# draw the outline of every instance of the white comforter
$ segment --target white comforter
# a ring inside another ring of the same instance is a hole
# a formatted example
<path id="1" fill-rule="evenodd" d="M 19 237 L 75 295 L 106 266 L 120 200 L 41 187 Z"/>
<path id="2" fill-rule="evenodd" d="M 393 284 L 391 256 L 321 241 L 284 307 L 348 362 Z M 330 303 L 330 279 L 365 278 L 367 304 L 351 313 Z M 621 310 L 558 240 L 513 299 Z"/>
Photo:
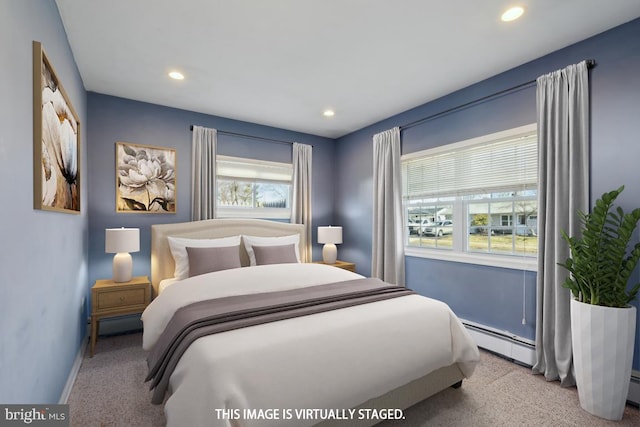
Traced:
<path id="1" fill-rule="evenodd" d="M 317 419 L 283 419 L 284 409 L 344 409 L 356 406 L 442 367 L 457 363 L 466 377 L 471 375 L 479 358 L 478 350 L 463 326 L 446 304 L 416 294 L 217 334 L 197 339 L 183 355 L 170 380 L 171 395 L 164 404 L 168 426 L 303 426 L 317 424 Z M 362 276 L 337 268 L 319 264 L 282 264 L 227 270 L 186 279 L 167 288 L 152 302 L 142 315 L 144 326 L 143 348 L 150 350 L 176 309 L 196 301 L 232 295 L 274 291 L 354 279 Z M 244 410 L 270 410 L 278 419 L 244 420 Z"/>

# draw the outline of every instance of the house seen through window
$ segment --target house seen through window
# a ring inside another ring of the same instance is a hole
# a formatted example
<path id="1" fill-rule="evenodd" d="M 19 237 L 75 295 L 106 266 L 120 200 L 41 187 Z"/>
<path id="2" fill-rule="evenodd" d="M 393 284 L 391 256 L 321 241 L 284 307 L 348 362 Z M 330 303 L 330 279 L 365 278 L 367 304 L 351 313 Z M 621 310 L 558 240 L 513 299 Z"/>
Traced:
<path id="1" fill-rule="evenodd" d="M 446 251 L 464 256 L 476 254 L 529 257 L 537 257 L 537 136 L 535 124 L 518 128 L 465 141 L 405 155 L 402 159 L 403 179 L 403 199 L 405 216 L 406 248 L 416 254 L 415 249 Z"/>

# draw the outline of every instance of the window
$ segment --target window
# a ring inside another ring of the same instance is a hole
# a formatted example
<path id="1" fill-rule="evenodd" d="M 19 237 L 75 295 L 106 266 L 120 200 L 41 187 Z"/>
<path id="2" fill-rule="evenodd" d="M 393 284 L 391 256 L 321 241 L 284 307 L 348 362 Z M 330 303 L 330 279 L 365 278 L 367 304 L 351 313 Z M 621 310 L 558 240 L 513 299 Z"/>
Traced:
<path id="1" fill-rule="evenodd" d="M 403 196 L 406 226 L 406 252 L 410 255 L 425 256 L 455 260 L 482 259 L 481 264 L 502 265 L 498 258 L 512 257 L 506 263 L 518 262 L 524 257 L 534 260 L 537 254 L 537 134 L 535 124 L 402 156 L 403 180 Z"/>
<path id="2" fill-rule="evenodd" d="M 232 157 L 218 155 L 216 159 L 217 173 L 217 217 L 243 217 L 281 219 L 290 219 L 291 213 L 292 168 L 291 164 Z"/>

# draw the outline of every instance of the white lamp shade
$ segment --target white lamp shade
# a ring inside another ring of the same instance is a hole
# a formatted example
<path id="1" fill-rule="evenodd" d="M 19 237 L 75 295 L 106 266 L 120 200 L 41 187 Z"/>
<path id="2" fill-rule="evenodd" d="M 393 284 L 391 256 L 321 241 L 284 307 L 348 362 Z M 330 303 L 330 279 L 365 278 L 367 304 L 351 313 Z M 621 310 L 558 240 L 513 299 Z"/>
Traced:
<path id="1" fill-rule="evenodd" d="M 322 226 L 318 228 L 318 243 L 331 244 L 342 244 L 342 227 L 338 226 L 337 227 L 329 226 Z"/>
<path id="2" fill-rule="evenodd" d="M 140 249 L 139 228 L 114 228 L 112 229 L 106 229 L 105 240 L 105 253 L 123 253 L 138 252 Z"/>

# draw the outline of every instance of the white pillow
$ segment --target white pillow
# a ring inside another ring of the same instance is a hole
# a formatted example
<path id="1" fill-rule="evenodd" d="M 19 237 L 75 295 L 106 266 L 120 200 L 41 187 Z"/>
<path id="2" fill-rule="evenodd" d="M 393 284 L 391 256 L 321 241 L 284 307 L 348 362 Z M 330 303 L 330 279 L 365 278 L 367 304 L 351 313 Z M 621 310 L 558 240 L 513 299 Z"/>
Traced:
<path id="1" fill-rule="evenodd" d="M 263 246 L 278 246 L 290 244 L 294 244 L 297 262 L 300 263 L 299 238 L 299 234 L 276 237 L 263 237 L 242 235 L 242 239 L 244 243 L 244 246 L 249 257 L 251 267 L 257 265 L 254 251 L 252 245 Z"/>
<path id="2" fill-rule="evenodd" d="M 180 281 L 189 277 L 189 262 L 186 247 L 194 247 L 198 248 L 207 247 L 221 247 L 236 246 L 240 245 L 241 237 L 240 235 L 231 237 L 212 239 L 197 239 L 174 237 L 167 237 L 172 255 L 174 259 L 175 267 L 174 277 Z"/>

